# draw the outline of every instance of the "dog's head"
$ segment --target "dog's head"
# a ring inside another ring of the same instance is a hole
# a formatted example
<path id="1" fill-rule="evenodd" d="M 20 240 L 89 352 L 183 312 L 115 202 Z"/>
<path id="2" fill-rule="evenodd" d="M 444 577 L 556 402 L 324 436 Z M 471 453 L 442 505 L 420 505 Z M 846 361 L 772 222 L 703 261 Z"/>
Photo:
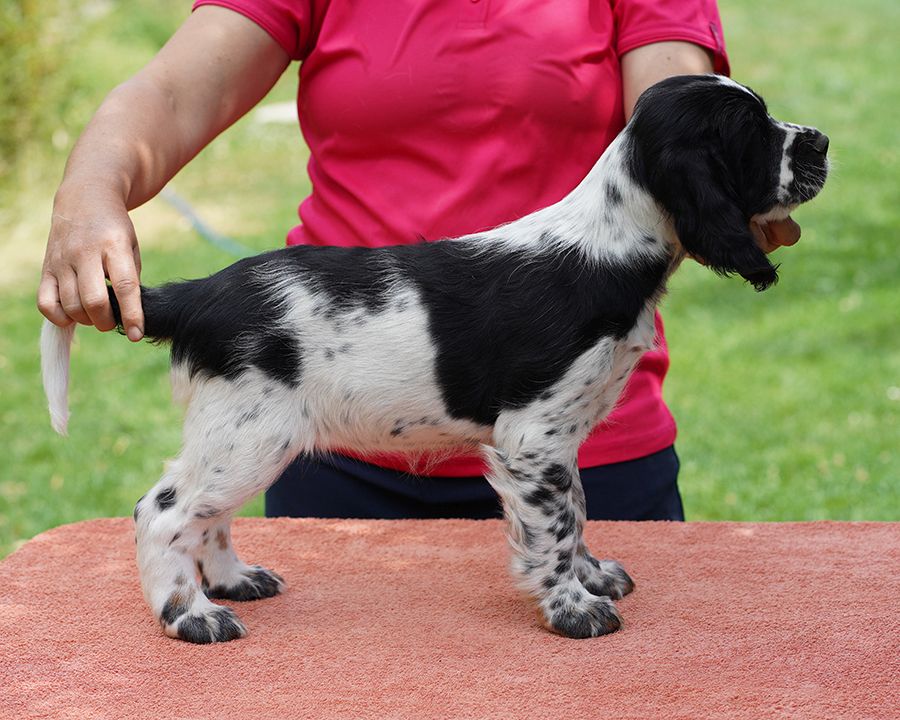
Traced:
<path id="1" fill-rule="evenodd" d="M 823 187 L 828 171 L 828 137 L 813 128 L 783 123 L 771 117 L 762 98 L 751 90 L 719 75 L 675 76 L 652 86 L 640 96 L 628 128 L 633 143 L 631 172 L 638 183 L 650 192 L 671 218 L 679 240 L 685 251 L 721 274 L 738 273 L 762 291 L 777 281 L 777 271 L 757 245 L 749 227 L 751 219 L 770 220 L 784 219 L 796 206 L 813 198 Z"/>

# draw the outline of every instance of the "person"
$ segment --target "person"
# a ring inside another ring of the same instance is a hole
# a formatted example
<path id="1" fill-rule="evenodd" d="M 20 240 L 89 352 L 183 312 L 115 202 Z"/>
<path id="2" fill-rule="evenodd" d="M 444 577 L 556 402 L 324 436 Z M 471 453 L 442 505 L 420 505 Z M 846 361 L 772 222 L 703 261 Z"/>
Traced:
<path id="1" fill-rule="evenodd" d="M 300 60 L 298 108 L 301 129 L 310 149 L 309 175 L 313 192 L 298 207 L 302 223 L 288 232 L 287 243 L 378 246 L 463 235 L 496 226 L 559 200 L 581 180 L 627 120 L 641 90 L 670 75 L 729 71 L 718 10 L 713 0 L 469 0 L 386 3 L 310 0 L 198 0 L 191 15 L 146 67 L 108 95 L 74 147 L 57 193 L 38 295 L 40 312 L 59 326 L 76 322 L 107 331 L 115 327 L 105 285 L 108 278 L 120 304 L 124 329 L 130 341 L 141 340 L 143 323 L 139 292 L 140 252 L 128 211 L 149 200 L 207 144 L 259 102 L 293 61 Z M 457 457 L 421 466 L 402 456 L 359 457 L 343 450 L 324 457 L 299 457 L 267 493 L 266 514 L 332 517 L 498 517 L 500 506 L 477 457 Z M 661 396 L 668 360 L 662 325 L 658 320 L 658 347 L 641 360 L 616 411 L 585 442 L 578 456 L 590 519 L 683 519 L 673 420 Z M 752 230 L 766 251 L 797 242 L 800 229 L 791 219 Z"/>

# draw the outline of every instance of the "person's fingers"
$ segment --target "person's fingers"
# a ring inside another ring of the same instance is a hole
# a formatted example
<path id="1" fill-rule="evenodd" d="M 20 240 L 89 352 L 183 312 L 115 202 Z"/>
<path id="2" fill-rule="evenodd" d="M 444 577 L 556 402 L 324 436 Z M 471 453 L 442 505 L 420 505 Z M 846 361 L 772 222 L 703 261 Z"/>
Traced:
<path id="1" fill-rule="evenodd" d="M 65 268 L 57 274 L 60 302 L 65 314 L 72 320 L 81 324 L 88 325 L 92 324 L 90 319 L 82 305 L 78 287 L 76 274 L 72 268 Z"/>
<path id="2" fill-rule="evenodd" d="M 62 325 L 75 321 L 106 331 L 117 326 L 106 278 L 110 278 L 126 332 L 132 340 L 139 340 L 143 335 L 144 320 L 139 296 L 140 254 L 133 228 L 124 205 L 116 198 L 94 193 L 67 200 L 58 194 L 54 202 L 54 209 L 38 294 L 38 306 L 47 317 Z"/>
<path id="3" fill-rule="evenodd" d="M 138 341 L 143 337 L 144 321 L 140 293 L 139 270 L 139 255 L 135 245 L 135 251 L 131 253 L 118 253 L 108 256 L 106 260 L 107 273 L 114 292 L 119 304 L 122 324 L 129 339 L 133 341 Z"/>
<path id="4" fill-rule="evenodd" d="M 76 269 L 77 275 L 78 293 L 80 297 L 81 304 L 90 321 L 98 330 L 109 331 L 116 326 L 109 300 L 102 265 L 83 265 Z"/>
<path id="5" fill-rule="evenodd" d="M 56 277 L 48 272 L 42 275 L 38 290 L 37 304 L 40 311 L 47 319 L 56 325 L 64 327 L 72 324 L 73 320 L 66 313 L 63 308 L 60 300 L 58 282 Z"/>

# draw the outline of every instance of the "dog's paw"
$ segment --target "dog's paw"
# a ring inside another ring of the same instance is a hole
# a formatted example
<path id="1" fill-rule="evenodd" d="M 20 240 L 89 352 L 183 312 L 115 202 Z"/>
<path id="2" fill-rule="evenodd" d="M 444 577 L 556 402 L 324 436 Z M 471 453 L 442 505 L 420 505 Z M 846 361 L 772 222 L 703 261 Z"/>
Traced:
<path id="1" fill-rule="evenodd" d="M 620 599 L 634 590 L 635 585 L 632 579 L 618 562 L 610 560 L 598 560 L 589 554 L 578 556 L 575 566 L 576 573 L 584 586 L 591 594 L 598 596 L 605 596 L 615 599 Z"/>
<path id="2" fill-rule="evenodd" d="M 193 608 L 175 619 L 173 623 L 167 623 L 164 615 L 160 620 L 167 636 L 198 644 L 207 644 L 217 642 L 225 642 L 243 637 L 247 634 L 246 629 L 234 612 L 229 608 L 210 603 L 207 605 Z"/>
<path id="3" fill-rule="evenodd" d="M 284 580 L 277 573 L 259 566 L 248 566 L 239 572 L 234 580 L 229 583 L 219 583 L 211 585 L 207 579 L 203 578 L 203 589 L 207 597 L 217 599 L 227 599 L 237 601 L 249 601 L 272 597 L 282 592 L 285 586 Z"/>
<path id="4" fill-rule="evenodd" d="M 563 636 L 576 639 L 596 637 L 614 632 L 622 626 L 622 620 L 611 598 L 587 595 L 579 597 L 574 602 L 571 597 L 555 600 L 550 603 L 545 615 L 549 629 Z"/>

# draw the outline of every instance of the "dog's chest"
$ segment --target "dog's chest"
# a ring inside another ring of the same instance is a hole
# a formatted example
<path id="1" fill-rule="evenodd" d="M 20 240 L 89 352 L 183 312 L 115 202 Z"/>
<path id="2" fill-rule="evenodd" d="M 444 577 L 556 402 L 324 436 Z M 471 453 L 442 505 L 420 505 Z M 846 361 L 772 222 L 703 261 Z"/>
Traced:
<path id="1" fill-rule="evenodd" d="M 620 337 L 606 335 L 599 338 L 573 362 L 568 372 L 560 379 L 559 384 L 565 387 L 580 384 L 599 391 L 608 386 L 611 379 L 615 378 L 616 373 L 628 369 L 645 353 L 655 347 L 656 333 L 655 311 L 656 303 L 650 298 L 637 314 L 634 323 L 630 329 Z"/>
<path id="2" fill-rule="evenodd" d="M 654 347 L 656 331 L 655 322 L 655 303 L 648 302 L 630 332 L 620 338 L 604 337 L 579 357 L 551 392 L 545 393 L 544 398 L 551 406 L 556 408 L 555 412 L 544 411 L 552 419 L 571 428 L 577 423 L 584 427 L 593 427 L 594 423 L 609 414 L 620 399 L 627 381 L 643 354 Z"/>

